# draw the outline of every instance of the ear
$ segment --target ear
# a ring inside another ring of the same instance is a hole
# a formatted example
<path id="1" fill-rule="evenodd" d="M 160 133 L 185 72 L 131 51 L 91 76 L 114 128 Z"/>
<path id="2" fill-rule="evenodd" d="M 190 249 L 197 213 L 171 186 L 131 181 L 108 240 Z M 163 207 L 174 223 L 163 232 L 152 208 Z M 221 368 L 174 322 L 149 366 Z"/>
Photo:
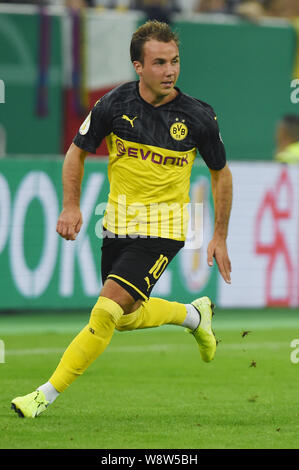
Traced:
<path id="1" fill-rule="evenodd" d="M 140 76 L 140 75 L 142 71 L 143 66 L 141 62 L 139 61 L 133 61 L 133 65 L 136 73 Z"/>

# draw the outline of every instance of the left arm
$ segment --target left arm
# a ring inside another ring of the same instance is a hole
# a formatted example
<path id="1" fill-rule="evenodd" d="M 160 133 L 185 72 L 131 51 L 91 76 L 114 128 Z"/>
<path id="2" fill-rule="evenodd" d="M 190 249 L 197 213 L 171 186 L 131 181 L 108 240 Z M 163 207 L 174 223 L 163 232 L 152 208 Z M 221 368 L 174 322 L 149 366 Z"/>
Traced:
<path id="1" fill-rule="evenodd" d="M 211 176 L 212 193 L 214 204 L 215 216 L 214 235 L 208 246 L 208 263 L 211 267 L 213 264 L 213 257 L 215 257 L 220 273 L 225 281 L 230 284 L 231 280 L 230 274 L 231 272 L 231 263 L 228 255 L 226 241 L 228 230 L 229 221 L 232 203 L 232 177 L 231 172 L 227 164 L 224 168 L 218 171 L 214 170 L 210 170 Z"/>

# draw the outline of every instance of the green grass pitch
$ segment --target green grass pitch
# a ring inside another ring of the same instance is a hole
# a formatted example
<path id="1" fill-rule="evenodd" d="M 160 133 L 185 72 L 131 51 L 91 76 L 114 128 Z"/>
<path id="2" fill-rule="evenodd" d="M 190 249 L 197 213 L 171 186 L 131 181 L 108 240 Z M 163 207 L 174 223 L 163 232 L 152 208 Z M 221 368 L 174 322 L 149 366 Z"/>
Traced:
<path id="1" fill-rule="evenodd" d="M 208 364 L 202 362 L 194 338 L 179 327 L 167 327 L 114 334 L 110 346 L 70 388 L 65 391 L 43 415 L 36 419 L 22 419 L 10 409 L 10 399 L 30 392 L 47 380 L 55 368 L 64 350 L 75 335 L 88 321 L 89 313 L 45 313 L 0 315 L 0 338 L 5 342 L 5 363 L 0 364 L 1 393 L 0 398 L 0 449 L 76 449 L 274 449 L 299 449 L 299 364 L 291 361 L 291 341 L 299 336 L 299 311 L 284 309 L 266 309 L 262 310 L 216 310 L 214 327 L 219 343 L 214 361 Z"/>

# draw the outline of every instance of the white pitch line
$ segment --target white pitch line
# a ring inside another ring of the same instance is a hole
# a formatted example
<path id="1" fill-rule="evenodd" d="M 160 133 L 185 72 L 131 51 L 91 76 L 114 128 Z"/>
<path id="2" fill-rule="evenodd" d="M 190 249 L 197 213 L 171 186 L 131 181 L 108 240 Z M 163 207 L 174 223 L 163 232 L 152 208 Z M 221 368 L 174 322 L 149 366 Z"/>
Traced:
<path id="1" fill-rule="evenodd" d="M 240 319 L 238 322 L 234 321 L 226 321 L 215 319 L 214 327 L 216 332 L 228 331 L 228 330 L 241 332 L 245 330 L 264 331 L 262 330 L 270 331 L 279 329 L 281 330 L 294 328 L 298 329 L 299 320 L 299 316 L 291 320 L 287 318 L 285 322 L 275 320 L 271 320 L 271 326 L 269 321 L 263 320 L 247 320 L 244 322 Z M 22 336 L 29 334 L 52 334 L 56 333 L 71 334 L 77 334 L 85 326 L 86 322 L 71 325 L 67 324 L 45 324 L 41 325 L 39 324 L 33 325 L 21 324 L 17 326 L 16 325 L 6 324 L 1 321 L 1 314 L 0 316 L 0 328 L 1 336 L 8 335 L 17 335 L 22 334 Z M 177 331 L 181 328 L 176 325 L 164 325 L 159 328 L 151 328 L 139 330 L 145 333 L 149 334 L 156 333 L 164 333 L 167 331 Z M 116 331 L 115 334 L 123 335 L 123 332 Z"/>
<path id="2" fill-rule="evenodd" d="M 186 345 L 164 344 L 162 345 L 132 346 L 112 347 L 108 348 L 106 353 L 127 353 L 150 352 L 162 352 L 171 351 L 190 350 L 194 349 L 194 344 Z M 240 350 L 240 351 L 264 349 L 272 350 L 290 348 L 290 344 L 287 342 L 267 342 L 263 343 L 232 343 L 226 344 L 220 343 L 218 347 L 219 353 L 222 350 Z M 9 349 L 5 351 L 6 355 L 14 356 L 31 355 L 38 355 L 61 354 L 65 351 L 66 348 L 37 348 L 33 349 Z"/>

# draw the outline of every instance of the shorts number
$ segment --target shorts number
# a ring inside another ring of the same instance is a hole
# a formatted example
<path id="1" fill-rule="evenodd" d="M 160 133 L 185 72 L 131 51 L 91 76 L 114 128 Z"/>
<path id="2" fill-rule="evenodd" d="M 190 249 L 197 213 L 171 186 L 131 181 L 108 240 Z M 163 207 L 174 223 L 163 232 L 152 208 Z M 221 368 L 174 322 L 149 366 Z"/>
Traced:
<path id="1" fill-rule="evenodd" d="M 168 258 L 162 254 L 161 254 L 157 261 L 155 263 L 149 271 L 149 274 L 153 274 L 151 275 L 156 279 L 158 279 L 159 278 L 166 267 L 168 263 Z"/>

